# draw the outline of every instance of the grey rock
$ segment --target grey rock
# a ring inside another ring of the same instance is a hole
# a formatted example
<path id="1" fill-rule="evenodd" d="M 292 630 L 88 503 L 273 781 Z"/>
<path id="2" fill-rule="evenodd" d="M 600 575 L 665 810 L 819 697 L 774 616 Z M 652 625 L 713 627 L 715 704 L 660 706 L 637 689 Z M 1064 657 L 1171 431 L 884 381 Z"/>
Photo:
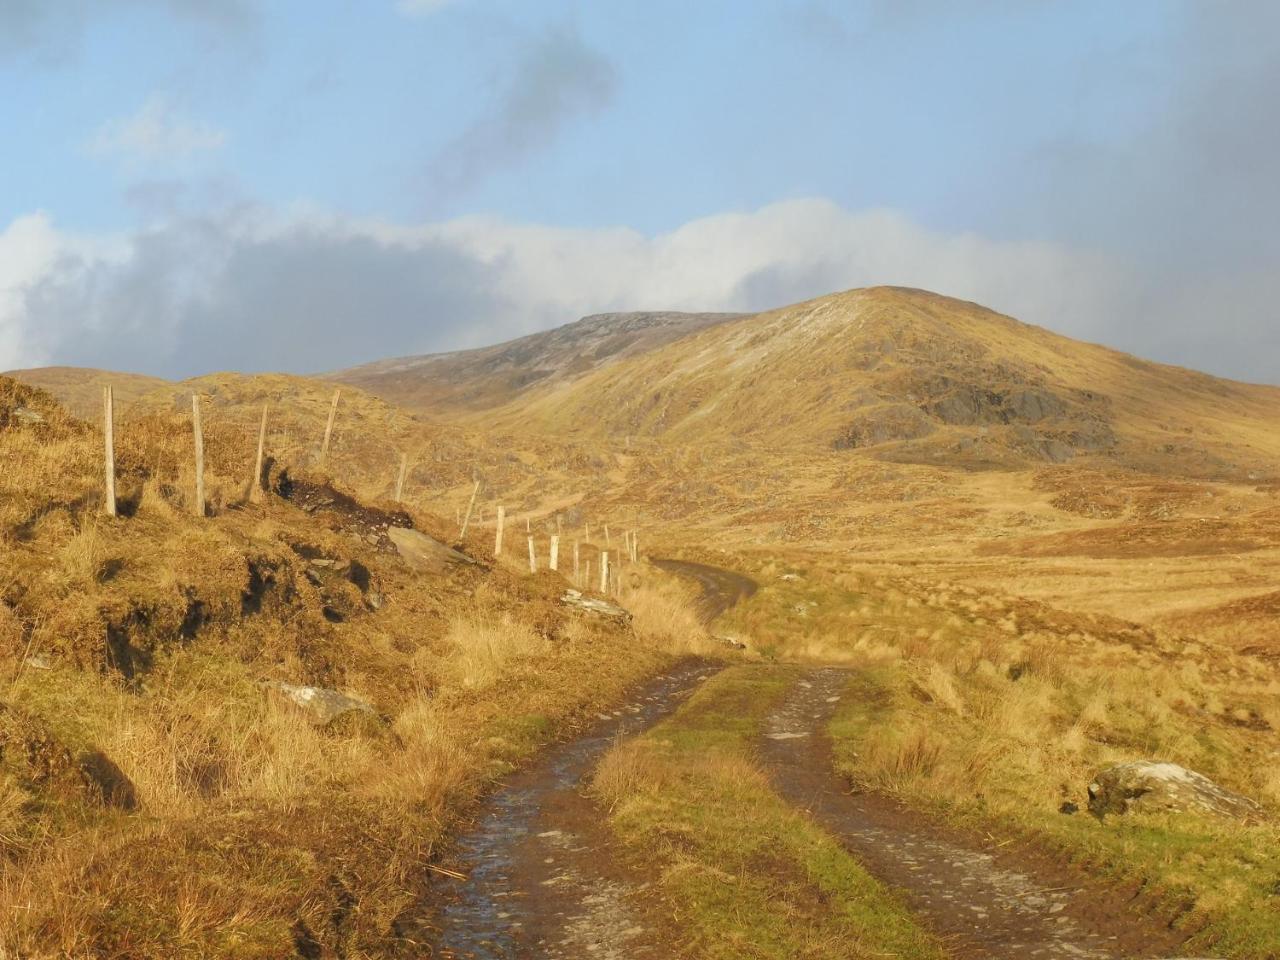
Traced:
<path id="1" fill-rule="evenodd" d="M 577 590 L 568 589 L 561 598 L 562 603 L 583 610 L 626 622 L 631 621 L 631 614 L 623 608 L 606 600 L 597 598 L 587 597 Z"/>
<path id="2" fill-rule="evenodd" d="M 41 424 L 46 422 L 45 417 L 37 411 L 24 406 L 17 406 L 12 411 L 13 417 L 20 422 L 26 424 Z"/>
<path id="3" fill-rule="evenodd" d="M 1100 771 L 1088 786 L 1089 810 L 1100 818 L 1109 813 L 1122 814 L 1129 812 L 1198 812 L 1239 819 L 1250 819 L 1260 817 L 1263 811 L 1255 801 L 1222 787 L 1200 774 L 1173 763 L 1149 761 L 1137 761 L 1110 766 Z"/>
<path id="4" fill-rule="evenodd" d="M 372 706 L 367 702 L 332 689 L 279 682 L 277 688 L 289 701 L 311 713 L 318 724 L 326 724 L 343 715 L 355 712 L 366 714 L 371 717 L 377 716 Z"/>
<path id="5" fill-rule="evenodd" d="M 389 527 L 386 533 L 401 556 L 410 567 L 423 572 L 436 573 L 444 573 L 453 564 L 476 564 L 475 560 L 421 532 L 401 527 Z"/>

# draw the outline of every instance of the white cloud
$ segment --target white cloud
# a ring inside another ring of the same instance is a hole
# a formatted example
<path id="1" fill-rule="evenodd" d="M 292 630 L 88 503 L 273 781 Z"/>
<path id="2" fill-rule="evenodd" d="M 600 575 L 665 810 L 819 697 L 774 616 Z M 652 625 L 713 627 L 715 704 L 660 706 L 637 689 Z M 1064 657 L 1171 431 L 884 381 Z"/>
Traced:
<path id="1" fill-rule="evenodd" d="M 108 122 L 97 132 L 87 146 L 91 153 L 102 156 L 119 156 L 130 160 L 159 161 L 183 159 L 194 154 L 218 150 L 227 142 L 226 131 L 185 117 L 169 97 L 154 93 L 133 116 Z"/>
<path id="2" fill-rule="evenodd" d="M 1274 380 L 1266 360 L 1279 344 L 1270 312 L 1276 284 L 1249 277 L 1209 293 L 1151 278 L 1087 252 L 1039 242 L 1006 242 L 928 229 L 891 210 L 850 212 L 826 200 L 780 202 L 752 212 L 707 216 L 655 237 L 624 228 L 572 229 L 477 217 L 408 226 L 347 218 L 315 209 L 253 210 L 173 220 L 127 237 L 74 238 L 58 233 L 41 214 L 14 222 L 0 238 L 0 367 L 53 361 L 185 376 L 214 369 L 318 371 L 384 357 L 491 343 L 574 320 L 585 313 L 632 309 L 759 310 L 857 286 L 884 284 L 917 286 L 976 301 L 1066 334 L 1229 375 Z"/>

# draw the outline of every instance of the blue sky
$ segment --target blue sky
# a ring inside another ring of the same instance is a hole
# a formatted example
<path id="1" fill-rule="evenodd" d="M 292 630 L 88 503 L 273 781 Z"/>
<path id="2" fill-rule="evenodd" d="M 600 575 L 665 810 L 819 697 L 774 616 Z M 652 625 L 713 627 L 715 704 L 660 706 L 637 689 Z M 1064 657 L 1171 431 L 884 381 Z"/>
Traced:
<path id="1" fill-rule="evenodd" d="M 1229 375 L 1274 381 L 1277 351 L 1275 134 L 1280 20 L 1272 4 L 1023 0 L 824 2 L 487 2 L 483 0 L 0 0 L 0 128 L 10 148 L 0 152 L 0 367 L 65 361 L 184 376 L 216 365 L 319 370 L 374 358 L 485 342 L 572 320 L 582 311 L 635 308 L 756 309 L 867 282 L 912 283 L 971 298 L 1060 331 Z M 263 334 L 254 353 L 199 334 L 198 325 Z"/>

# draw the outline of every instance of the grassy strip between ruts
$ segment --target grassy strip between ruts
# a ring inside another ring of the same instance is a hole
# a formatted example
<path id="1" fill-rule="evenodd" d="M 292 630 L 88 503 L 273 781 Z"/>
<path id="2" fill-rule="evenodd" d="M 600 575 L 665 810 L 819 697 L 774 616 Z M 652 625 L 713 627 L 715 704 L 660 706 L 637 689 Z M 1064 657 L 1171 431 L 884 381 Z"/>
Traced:
<path id="1" fill-rule="evenodd" d="M 936 958 L 944 955 L 932 937 L 916 925 L 902 904 L 874 880 L 835 840 L 777 796 L 751 757 L 751 747 L 769 710 L 778 703 L 795 677 L 793 670 L 777 667 L 742 666 L 728 669 L 712 680 L 673 717 L 644 736 L 620 745 L 600 764 L 593 789 L 610 810 L 610 825 L 629 849 L 661 874 L 660 891 L 674 923 L 686 939 L 682 955 L 711 958 Z"/>

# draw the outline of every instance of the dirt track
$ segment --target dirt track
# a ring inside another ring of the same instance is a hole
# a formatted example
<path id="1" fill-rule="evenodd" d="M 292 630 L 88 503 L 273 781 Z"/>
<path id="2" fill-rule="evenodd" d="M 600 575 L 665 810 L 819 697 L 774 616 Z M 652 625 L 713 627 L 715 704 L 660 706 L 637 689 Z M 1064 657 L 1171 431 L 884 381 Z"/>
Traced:
<path id="1" fill-rule="evenodd" d="M 693 580 L 698 584 L 701 594 L 698 605 L 699 616 L 708 623 L 737 603 L 748 598 L 756 592 L 758 584 L 747 576 L 731 571 L 695 562 L 671 559 L 654 559 L 652 564 L 668 572 Z"/>
<path id="2" fill-rule="evenodd" d="M 781 708 L 770 717 L 761 750 L 777 792 L 837 836 L 876 878 L 899 891 L 924 924 L 938 934 L 956 960 L 1027 958 L 1086 960 L 1175 956 L 1184 938 L 1138 910 L 1133 900 L 1031 849 L 1005 846 L 992 853 L 993 844 L 955 829 L 936 824 L 880 795 L 855 792 L 834 772 L 826 726 L 847 684 L 848 674 L 840 669 L 819 669 L 797 683 Z"/>
<path id="3" fill-rule="evenodd" d="M 440 877 L 433 885 L 436 904 L 424 926 L 432 949 L 426 956 L 488 960 L 511 958 L 578 958 L 587 956 L 617 960 L 656 960 L 671 954 L 656 945 L 662 939 L 637 906 L 645 884 L 619 867 L 596 805 L 581 793 L 581 785 L 602 755 L 618 740 L 641 732 L 675 710 L 687 695 L 717 668 L 701 661 L 688 661 L 645 685 L 583 736 L 552 750 L 538 764 L 517 774 L 481 807 L 474 826 L 457 838 L 449 866 L 466 875 L 464 882 Z"/>

